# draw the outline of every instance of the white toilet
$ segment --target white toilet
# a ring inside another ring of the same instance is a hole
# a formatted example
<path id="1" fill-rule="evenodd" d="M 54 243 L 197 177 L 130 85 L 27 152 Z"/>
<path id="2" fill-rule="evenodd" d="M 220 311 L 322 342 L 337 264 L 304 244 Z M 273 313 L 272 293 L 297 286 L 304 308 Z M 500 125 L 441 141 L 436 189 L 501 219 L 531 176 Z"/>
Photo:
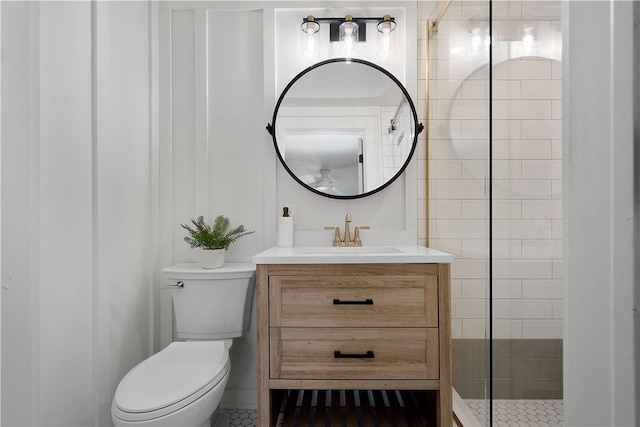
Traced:
<path id="1" fill-rule="evenodd" d="M 126 374 L 118 386 L 112 404 L 112 419 L 115 426 L 185 426 L 194 427 L 209 426 L 210 418 L 220 403 L 230 371 L 229 352 L 233 338 L 240 336 L 248 329 L 255 281 L 255 268 L 253 264 L 227 263 L 220 269 L 201 269 L 197 264 L 177 264 L 163 270 L 167 286 L 171 288 L 175 316 L 176 334 L 178 338 L 188 340 L 183 342 L 174 342 L 158 353 L 143 361 Z"/>

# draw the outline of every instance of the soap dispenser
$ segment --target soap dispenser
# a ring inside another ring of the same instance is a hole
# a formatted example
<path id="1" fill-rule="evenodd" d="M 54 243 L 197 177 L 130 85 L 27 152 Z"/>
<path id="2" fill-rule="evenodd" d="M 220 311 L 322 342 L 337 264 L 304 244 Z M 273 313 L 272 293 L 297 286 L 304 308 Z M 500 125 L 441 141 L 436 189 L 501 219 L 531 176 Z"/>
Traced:
<path id="1" fill-rule="evenodd" d="M 284 207 L 282 216 L 278 219 L 277 242 L 277 246 L 282 247 L 289 247 L 293 246 L 294 236 L 294 226 L 293 217 L 290 215 L 288 207 Z"/>

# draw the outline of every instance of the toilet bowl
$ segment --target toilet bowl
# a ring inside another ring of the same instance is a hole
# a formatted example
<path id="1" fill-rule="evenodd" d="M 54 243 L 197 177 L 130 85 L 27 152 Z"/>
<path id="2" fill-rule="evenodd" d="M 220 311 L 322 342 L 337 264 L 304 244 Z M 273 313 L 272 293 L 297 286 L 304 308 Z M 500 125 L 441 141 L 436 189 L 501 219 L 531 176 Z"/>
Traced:
<path id="1" fill-rule="evenodd" d="M 168 347 L 137 365 L 121 381 L 116 391 L 112 406 L 112 417 L 115 426 L 208 426 L 211 415 L 220 403 L 227 381 L 230 369 L 229 354 L 224 341 L 211 341 L 207 342 L 173 342 Z"/>
<path id="2" fill-rule="evenodd" d="M 251 264 L 240 264 L 228 263 L 221 269 L 205 270 L 194 264 L 179 264 L 163 270 L 166 280 L 165 287 L 171 289 L 176 325 L 175 335 L 180 339 L 192 341 L 176 341 L 131 369 L 120 382 L 116 390 L 111 407 L 112 420 L 115 426 L 139 426 L 208 427 L 212 415 L 219 405 L 230 373 L 229 351 L 233 339 L 242 336 L 249 324 L 252 298 L 255 285 L 255 266 Z"/>

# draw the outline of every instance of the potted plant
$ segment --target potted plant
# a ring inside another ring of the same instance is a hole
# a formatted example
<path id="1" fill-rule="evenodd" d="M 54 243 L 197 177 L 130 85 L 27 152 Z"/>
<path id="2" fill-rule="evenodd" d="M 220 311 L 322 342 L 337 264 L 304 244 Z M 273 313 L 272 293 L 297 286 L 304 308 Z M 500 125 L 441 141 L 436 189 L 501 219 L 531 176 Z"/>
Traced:
<path id="1" fill-rule="evenodd" d="M 189 233 L 183 240 L 193 248 L 197 248 L 201 249 L 196 253 L 196 261 L 200 264 L 202 268 L 221 268 L 224 264 L 224 258 L 226 251 L 230 245 L 243 236 L 253 233 L 255 231 L 247 231 L 243 224 L 228 231 L 230 223 L 229 219 L 222 214 L 216 217 L 212 226 L 205 223 L 203 216 L 200 216 L 196 219 L 191 219 L 193 226 L 182 224 L 180 225 Z"/>

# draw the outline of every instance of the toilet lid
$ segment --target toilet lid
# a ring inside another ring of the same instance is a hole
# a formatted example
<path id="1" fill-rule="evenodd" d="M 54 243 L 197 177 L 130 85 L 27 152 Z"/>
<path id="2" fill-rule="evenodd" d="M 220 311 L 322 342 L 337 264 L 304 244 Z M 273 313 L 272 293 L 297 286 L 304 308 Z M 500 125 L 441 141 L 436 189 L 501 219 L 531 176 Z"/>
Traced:
<path id="1" fill-rule="evenodd" d="M 210 341 L 208 342 L 173 342 L 163 350 L 140 363 L 131 370 L 122 380 L 118 386 L 114 398 L 114 403 L 121 411 L 131 413 L 145 413 L 161 410 L 165 412 L 175 411 L 193 400 L 194 394 L 201 395 L 205 393 L 217 384 L 227 373 L 229 369 L 229 357 L 228 352 L 223 341 Z M 184 400 L 189 400 L 183 405 L 174 406 Z M 171 411 L 165 411 L 172 406 Z"/>

